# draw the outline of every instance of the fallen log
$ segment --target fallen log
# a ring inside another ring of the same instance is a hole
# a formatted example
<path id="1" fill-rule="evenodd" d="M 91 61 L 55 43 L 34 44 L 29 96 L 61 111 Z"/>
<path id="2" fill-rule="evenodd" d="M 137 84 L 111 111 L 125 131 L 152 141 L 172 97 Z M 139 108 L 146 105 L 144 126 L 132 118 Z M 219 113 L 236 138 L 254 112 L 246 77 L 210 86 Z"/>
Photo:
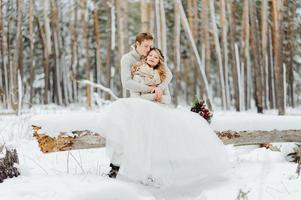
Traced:
<path id="1" fill-rule="evenodd" d="M 38 126 L 33 126 L 34 133 L 33 135 L 37 140 L 39 144 L 41 151 L 45 153 L 70 150 L 81 149 L 98 148 L 105 147 L 105 138 L 98 133 L 94 133 L 90 131 L 75 131 L 71 134 L 61 133 L 56 137 L 51 137 L 45 134 L 40 134 L 39 131 L 42 128 Z M 240 145 L 261 144 L 265 144 L 283 142 L 301 142 L 301 130 L 274 130 L 270 131 L 216 131 L 217 136 L 220 138 L 225 145 L 229 144 Z"/>
<path id="2" fill-rule="evenodd" d="M 17 152 L 15 149 L 10 149 L 4 146 L 5 145 L 0 145 L 0 183 L 2 183 L 4 179 L 16 177 L 20 175 L 20 173 L 16 167 L 16 166 L 14 165 L 19 163 Z"/>
<path id="3" fill-rule="evenodd" d="M 253 131 L 216 131 L 216 133 L 221 140 L 222 140 L 224 144 L 244 145 L 255 144 L 280 143 L 278 142 L 301 142 L 301 130 L 277 130 L 265 131 L 259 130 L 255 130 Z"/>
<path id="4" fill-rule="evenodd" d="M 41 128 L 41 127 L 32 125 L 34 132 L 33 136 L 37 139 L 40 148 L 43 153 L 47 153 L 61 151 L 72 150 L 81 149 L 98 148 L 105 147 L 105 138 L 100 135 L 101 134 L 91 132 L 91 131 L 86 130 L 82 131 L 73 131 L 72 134 L 61 133 L 56 137 L 51 137 L 45 134 L 42 134 L 38 133 Z"/>

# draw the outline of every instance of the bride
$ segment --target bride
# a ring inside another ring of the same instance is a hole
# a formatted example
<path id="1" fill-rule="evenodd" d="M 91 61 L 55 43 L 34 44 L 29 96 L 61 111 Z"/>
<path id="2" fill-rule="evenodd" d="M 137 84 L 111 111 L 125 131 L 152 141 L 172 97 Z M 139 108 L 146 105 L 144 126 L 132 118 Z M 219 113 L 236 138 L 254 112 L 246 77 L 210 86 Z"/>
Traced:
<path id="1" fill-rule="evenodd" d="M 106 150 L 111 159 L 116 151 L 121 154 L 119 175 L 144 184 L 160 187 L 185 184 L 215 175 L 224 171 L 229 165 L 224 145 L 218 138 L 205 119 L 194 113 L 188 110 L 174 109 L 150 100 L 155 97 L 151 94 L 141 94 L 134 98 L 122 98 L 112 103 L 106 110 L 99 123 L 101 128 L 101 132 L 106 138 L 107 147 Z M 152 74 L 154 78 L 158 78 L 156 69 L 156 65 L 161 62 L 163 57 L 157 49 L 151 49 L 145 60 L 132 68 L 132 77 L 139 75 L 139 71 L 144 67 L 151 67 L 143 70 Z M 153 57 L 156 63 L 148 62 L 148 58 L 151 53 Z M 143 82 L 147 76 L 134 78 Z M 168 96 L 161 100 L 168 100 Z M 148 79 L 149 82 L 156 81 Z"/>

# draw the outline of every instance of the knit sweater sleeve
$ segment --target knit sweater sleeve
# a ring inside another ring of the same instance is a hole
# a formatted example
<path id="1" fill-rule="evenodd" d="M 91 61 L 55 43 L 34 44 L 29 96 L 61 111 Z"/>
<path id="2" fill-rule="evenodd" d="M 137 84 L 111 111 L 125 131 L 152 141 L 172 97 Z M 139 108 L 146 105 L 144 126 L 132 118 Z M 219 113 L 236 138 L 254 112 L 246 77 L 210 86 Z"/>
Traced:
<path id="1" fill-rule="evenodd" d="M 123 56 L 121 60 L 121 81 L 124 88 L 135 92 L 150 92 L 150 88 L 146 85 L 139 83 L 131 79 L 131 67 L 134 62 L 132 60 L 129 54 L 127 54 Z"/>

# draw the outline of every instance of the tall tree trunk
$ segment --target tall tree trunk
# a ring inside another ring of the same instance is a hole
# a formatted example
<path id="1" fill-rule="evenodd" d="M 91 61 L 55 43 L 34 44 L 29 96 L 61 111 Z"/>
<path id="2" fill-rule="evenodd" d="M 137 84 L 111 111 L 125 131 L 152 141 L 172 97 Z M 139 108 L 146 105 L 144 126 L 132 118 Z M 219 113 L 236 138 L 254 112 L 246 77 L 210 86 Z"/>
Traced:
<path id="1" fill-rule="evenodd" d="M 174 61 L 173 74 L 175 78 L 173 79 L 175 83 L 174 85 L 173 92 L 173 103 L 176 105 L 178 105 L 178 99 L 180 92 L 180 75 L 179 77 L 181 63 L 180 44 L 181 22 L 180 24 L 180 13 L 178 4 L 175 4 L 174 11 L 174 15 L 175 17 L 174 22 L 175 20 L 174 35 Z"/>
<path id="2" fill-rule="evenodd" d="M 151 17 L 150 19 L 149 4 L 150 4 L 149 0 L 143 0 L 139 1 L 141 2 L 140 6 L 141 12 L 141 30 L 142 32 L 146 32 L 150 31 L 150 23 Z"/>
<path id="3" fill-rule="evenodd" d="M 275 78 L 276 88 L 275 86 L 276 92 L 276 100 L 277 108 L 279 112 L 279 115 L 283 115 L 285 114 L 284 95 L 283 74 L 283 69 L 281 53 L 281 41 L 280 30 L 279 9 L 279 2 L 276 0 L 272 0 L 272 16 L 273 30 L 272 28 L 273 36 L 273 44 L 274 56 L 275 74 Z"/>
<path id="4" fill-rule="evenodd" d="M 102 67 L 101 60 L 101 56 L 100 39 L 99 26 L 98 15 L 98 11 L 97 6 L 98 8 L 97 1 L 95 0 L 93 1 L 94 9 L 93 13 L 94 19 L 94 29 L 95 39 L 96 57 L 96 81 L 98 84 L 101 83 L 101 71 Z M 98 94 L 100 94 L 101 90 L 97 88 Z"/>
<path id="5" fill-rule="evenodd" d="M 166 33 L 167 35 L 166 30 L 166 17 L 165 13 L 164 4 L 163 0 L 159 0 L 160 10 L 160 28 L 161 42 L 161 46 L 162 52 L 165 57 L 165 63 L 167 64 L 168 59 L 167 52 L 167 38 Z"/>
<path id="6" fill-rule="evenodd" d="M 261 40 L 262 56 L 262 60 L 263 66 L 262 64 L 263 77 L 264 83 L 263 81 L 264 89 L 264 107 L 268 109 L 269 108 L 268 101 L 268 93 L 269 95 L 268 86 L 268 58 L 267 47 L 268 43 L 267 39 L 268 33 L 267 35 L 268 29 L 268 0 L 264 0 L 262 1 L 261 12 Z"/>
<path id="7" fill-rule="evenodd" d="M 112 48 L 112 6 L 113 6 L 111 2 L 113 1 L 111 0 L 107 0 L 108 4 L 108 13 L 107 11 L 108 18 L 106 31 L 107 33 L 107 44 L 106 63 L 106 87 L 111 88 L 111 84 L 112 80 L 111 79 L 112 73 L 111 75 L 112 65 L 112 53 L 113 55 Z M 110 99 L 111 97 L 108 95 L 105 96 L 106 99 Z"/>
<path id="8" fill-rule="evenodd" d="M 63 66 L 61 66 L 60 59 L 60 50 L 58 34 L 58 12 L 56 2 L 56 0 L 52 0 L 51 3 L 51 23 L 52 33 L 54 52 L 54 59 L 55 65 L 54 69 L 55 73 L 55 80 L 57 103 L 60 105 L 64 104 L 63 103 L 62 89 L 61 87 L 62 75 L 61 71 Z"/>
<path id="9" fill-rule="evenodd" d="M 270 87 L 269 94 L 270 108 L 274 109 L 275 108 L 276 108 L 275 86 L 274 69 L 274 64 L 273 57 L 274 59 L 273 53 L 272 38 L 271 27 L 269 27 L 268 30 L 268 36 L 269 44 L 271 44 L 272 45 L 268 45 L 269 55 L 269 66 L 268 70 L 269 76 L 269 89 Z"/>
<path id="10" fill-rule="evenodd" d="M 13 21 L 12 19 L 7 21 L 7 35 L 6 39 L 7 49 L 7 62 L 8 68 L 7 66 L 8 74 L 8 100 L 9 108 L 13 108 L 12 102 L 13 102 L 14 85 L 14 81 L 13 60 L 11 50 L 11 43 L 10 45 L 11 37 L 11 30 L 13 26 Z M 10 7 L 12 7 L 13 1 L 8 1 L 7 4 L 7 16 L 11 16 L 12 15 Z"/>
<path id="11" fill-rule="evenodd" d="M 22 78 L 23 76 L 23 54 L 22 35 L 22 16 L 23 18 L 22 12 L 23 6 L 23 2 L 22 0 L 18 0 L 17 3 L 17 20 L 16 39 L 15 50 L 13 68 L 13 80 L 12 107 L 17 111 L 19 111 L 20 108 L 18 107 L 19 99 L 19 89 L 22 89 L 17 86 L 19 86 L 18 81 L 18 74 L 19 72 Z"/>
<path id="12" fill-rule="evenodd" d="M 259 38 L 257 32 L 252 30 L 258 30 L 258 25 L 256 7 L 256 2 L 252 1 L 250 1 L 250 15 L 251 27 L 250 31 L 252 52 L 253 52 L 253 62 L 255 74 L 255 100 L 258 114 L 259 113 L 263 113 L 263 96 L 262 89 L 263 91 L 262 77 L 260 59 L 259 44 Z"/>
<path id="13" fill-rule="evenodd" d="M 4 34 L 3 25 L 2 8 L 3 7 L 2 2 L 2 0 L 0 0 L 0 57 L 1 55 L 0 60 L 0 106 L 3 107 L 5 95 L 4 97 L 4 90 L 2 77 L 4 77 L 3 72 L 3 70 L 2 72 L 4 66 L 3 63 L 3 32 Z"/>
<path id="14" fill-rule="evenodd" d="M 212 23 L 213 29 L 214 38 L 215 44 L 215 48 L 217 53 L 219 69 L 219 73 L 221 89 L 221 92 L 222 106 L 224 110 L 226 107 L 226 102 L 225 83 L 222 60 L 221 51 L 219 39 L 217 27 L 215 17 L 214 0 L 211 0 L 209 4 L 210 6 L 210 11 Z"/>
<path id="15" fill-rule="evenodd" d="M 49 11 L 49 3 L 51 2 L 47 1 L 44 1 L 44 7 L 43 11 L 44 17 L 45 35 L 46 36 L 47 46 L 45 47 L 49 48 L 47 50 L 49 55 L 52 54 L 51 41 L 51 32 L 49 19 L 48 15 Z"/>
<path id="16" fill-rule="evenodd" d="M 34 90 L 33 86 L 33 82 L 35 77 L 34 62 L 34 42 L 33 38 L 34 26 L 33 28 L 34 21 L 34 17 L 33 19 L 34 13 L 34 0 L 30 0 L 29 3 L 29 32 L 30 50 L 30 59 L 29 63 L 30 67 L 30 107 L 32 106 L 33 102 Z"/>
<path id="17" fill-rule="evenodd" d="M 188 18 L 189 26 L 194 40 L 197 44 L 198 37 L 197 36 L 197 31 L 198 27 L 196 22 L 197 20 L 197 8 L 195 8 L 195 0 L 188 0 L 187 2 Z M 191 56 L 193 57 L 190 57 L 191 68 L 190 69 L 193 73 L 192 83 L 193 91 L 193 95 L 195 96 L 198 92 L 198 85 L 199 79 L 198 72 L 198 68 L 195 57 Z"/>
<path id="18" fill-rule="evenodd" d="M 194 12 L 192 2 L 192 0 L 187 0 L 187 11 L 189 26 L 192 33 L 192 35 L 194 38 L 195 40 L 195 29 L 194 16 Z"/>
<path id="19" fill-rule="evenodd" d="M 243 4 L 243 8 L 242 27 L 241 44 L 242 60 L 242 69 L 244 73 L 243 75 L 244 77 L 244 83 L 243 81 L 244 87 L 244 95 L 245 99 L 244 106 L 245 104 L 245 109 L 250 109 L 251 95 L 251 86 L 252 88 L 251 79 L 250 61 L 249 48 L 250 44 L 249 42 L 250 38 L 249 33 L 250 35 L 249 13 L 249 0 L 244 0 Z"/>
<path id="20" fill-rule="evenodd" d="M 198 25 L 197 21 L 198 17 L 198 8 L 197 1 L 195 0 L 187 0 L 188 19 L 191 31 L 196 43 L 199 38 L 197 37 L 198 35 Z"/>
<path id="21" fill-rule="evenodd" d="M 36 21 L 39 34 L 40 40 L 41 40 L 43 55 L 43 61 L 44 79 L 44 104 L 48 104 L 48 98 L 49 80 L 49 64 L 48 51 L 46 37 L 45 32 L 41 26 L 38 18 L 36 17 L 35 19 Z"/>
<path id="22" fill-rule="evenodd" d="M 81 19 L 82 33 L 83 39 L 84 57 L 84 63 L 85 75 L 86 79 L 91 81 L 91 71 L 90 67 L 88 50 L 89 50 L 88 42 L 88 38 L 86 22 L 87 10 L 87 0 L 82 0 L 80 1 L 81 11 Z M 87 106 L 90 110 L 92 107 L 92 89 L 90 85 L 86 85 L 86 94 L 87 102 L 86 100 Z"/>
<path id="23" fill-rule="evenodd" d="M 236 63 L 235 50 L 235 37 L 236 29 L 235 25 L 236 21 L 235 19 L 236 9 L 236 5 L 234 1 L 232 0 L 228 0 L 227 3 L 227 8 L 229 15 L 229 21 L 230 41 L 230 48 L 232 57 L 231 60 L 231 68 L 232 74 L 234 99 L 235 108 L 238 112 L 239 111 L 241 110 L 240 105 L 239 87 L 238 80 L 238 74 L 237 67 L 238 63 Z"/>
<path id="24" fill-rule="evenodd" d="M 205 52 L 205 62 L 204 60 L 206 76 L 208 80 L 209 85 L 211 80 L 210 78 L 211 66 L 211 50 L 210 45 L 209 28 L 208 11 L 208 0 L 203 0 L 202 3 L 202 20 L 203 24 L 202 29 L 202 37 L 204 38 Z"/>
<path id="25" fill-rule="evenodd" d="M 156 1 L 152 0 L 141 0 L 140 8 L 141 14 L 141 31 L 144 32 L 149 32 L 154 33 L 155 27 L 155 17 L 158 17 L 155 15 L 156 11 Z"/>
<path id="26" fill-rule="evenodd" d="M 160 49 L 162 49 L 162 44 L 161 39 L 162 41 L 161 32 L 161 22 L 160 18 L 161 20 L 160 5 L 160 0 L 156 0 L 154 1 L 155 7 L 155 14 L 156 34 L 157 47 Z"/>
<path id="27" fill-rule="evenodd" d="M 111 58 L 111 63 L 110 70 L 116 72 L 115 61 L 114 57 L 115 58 L 116 38 L 116 20 L 115 3 L 116 5 L 115 0 L 111 0 L 110 10 L 111 18 L 110 25 L 111 29 L 110 27 L 111 34 L 110 32 L 111 38 Z M 115 82 L 116 82 L 114 78 L 115 77 L 113 73 L 110 72 L 111 78 L 110 86 L 112 90 L 115 86 Z M 112 96 L 109 97 L 112 98 Z"/>
<path id="28" fill-rule="evenodd" d="M 117 22 L 119 45 L 118 44 L 119 54 L 119 59 L 117 60 L 120 60 L 123 55 L 127 52 L 129 51 L 129 44 L 128 39 L 129 35 L 128 26 L 128 1 L 120 0 L 118 0 L 116 5 L 117 7 Z M 122 96 L 125 97 L 126 97 L 127 90 L 121 87 L 118 91 L 122 91 Z"/>
<path id="29" fill-rule="evenodd" d="M 221 35 L 222 42 L 223 60 L 224 71 L 226 96 L 226 109 L 228 110 L 230 106 L 230 94 L 229 81 L 228 62 L 228 53 L 227 34 L 227 28 L 228 26 L 226 18 L 226 9 L 225 0 L 220 0 L 221 15 L 220 20 L 222 36 Z"/>
<path id="30" fill-rule="evenodd" d="M 78 64 L 78 37 L 77 33 L 78 15 L 78 8 L 76 5 L 74 9 L 73 7 L 71 12 L 73 17 L 73 21 L 71 27 L 71 69 L 71 75 L 72 87 L 73 93 L 72 91 L 74 101 L 78 101 L 78 91 L 77 82 Z"/>
<path id="31" fill-rule="evenodd" d="M 287 70 L 287 74 L 286 74 L 288 86 L 288 93 L 286 94 L 289 98 L 288 102 L 290 106 L 295 107 L 294 98 L 294 81 L 293 62 L 293 58 L 294 44 L 293 40 L 294 32 L 294 21 L 296 14 L 296 6 L 294 1 L 285 0 L 284 2 L 284 6 L 283 13 L 284 17 L 283 21 L 285 26 L 284 29 L 284 38 L 285 36 L 284 43 L 284 60 Z"/>
<path id="32" fill-rule="evenodd" d="M 44 33 L 44 57 L 43 61 L 44 65 L 44 80 L 45 84 L 44 93 L 44 103 L 47 104 L 49 103 L 49 91 L 50 87 L 49 86 L 50 80 L 49 75 L 50 77 L 49 68 L 49 57 L 52 52 L 51 47 L 51 36 L 50 25 L 48 15 L 49 3 L 48 1 L 44 1 L 44 6 L 43 10 L 44 18 L 44 31 L 40 25 L 40 33 L 41 39 Z"/>

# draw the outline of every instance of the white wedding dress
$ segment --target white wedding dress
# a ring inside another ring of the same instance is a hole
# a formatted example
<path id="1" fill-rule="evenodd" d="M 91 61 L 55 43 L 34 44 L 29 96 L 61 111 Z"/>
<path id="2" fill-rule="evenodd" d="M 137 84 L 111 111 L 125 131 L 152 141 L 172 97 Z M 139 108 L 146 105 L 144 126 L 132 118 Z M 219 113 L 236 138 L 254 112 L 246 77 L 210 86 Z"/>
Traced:
<path id="1" fill-rule="evenodd" d="M 152 185 L 158 187 L 183 184 L 198 180 L 222 172 L 229 167 L 226 151 L 224 145 L 218 138 L 205 119 L 190 111 L 171 108 L 163 105 L 146 100 L 135 98 L 124 98 L 116 101 L 107 108 L 99 123 L 101 132 L 107 138 L 107 151 L 110 157 L 113 152 L 117 150 L 122 153 L 121 165 L 119 174 L 135 181 L 148 185 Z"/>

